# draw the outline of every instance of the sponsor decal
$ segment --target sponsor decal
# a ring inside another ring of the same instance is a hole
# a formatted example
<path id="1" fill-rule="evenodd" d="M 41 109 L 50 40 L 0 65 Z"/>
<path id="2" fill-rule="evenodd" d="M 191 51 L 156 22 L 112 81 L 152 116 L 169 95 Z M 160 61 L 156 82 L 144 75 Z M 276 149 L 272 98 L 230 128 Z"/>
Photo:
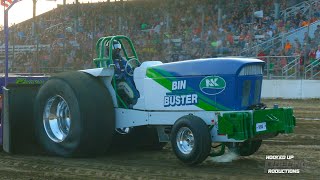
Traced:
<path id="1" fill-rule="evenodd" d="M 164 97 L 164 107 L 173 106 L 177 106 L 192 105 L 197 104 L 198 98 L 197 94 L 190 94 L 186 95 L 168 95 Z"/>
<path id="2" fill-rule="evenodd" d="M 206 96 L 204 93 L 200 93 L 197 88 L 194 88 L 190 86 L 184 91 L 188 91 L 188 93 L 184 92 L 184 94 L 191 94 L 198 91 L 197 96 L 197 101 L 194 105 L 206 111 L 223 110 L 231 110 L 231 109 L 220 104 L 215 101 L 211 98 Z M 178 81 L 178 79 L 174 78 L 167 78 L 164 76 L 173 77 L 175 76 L 161 69 L 147 68 L 146 77 L 150 78 L 156 82 L 164 88 L 170 91 L 172 91 L 172 82 Z M 178 93 L 181 95 L 182 93 L 183 92 Z M 167 93 L 168 96 L 171 93 Z M 189 83 L 188 79 L 187 82 Z"/>
<path id="3" fill-rule="evenodd" d="M 266 122 L 262 122 L 260 123 L 256 123 L 256 132 L 265 131 L 267 130 L 267 126 Z"/>
<path id="4" fill-rule="evenodd" d="M 26 78 L 17 78 L 16 80 L 16 84 L 42 84 L 46 81 L 42 80 L 30 80 Z"/>
<path id="5" fill-rule="evenodd" d="M 172 84 L 171 91 L 173 92 L 168 93 L 167 92 L 165 97 L 164 95 L 164 107 L 175 106 L 180 106 L 193 105 L 198 103 L 198 95 L 193 93 L 191 93 L 186 90 L 187 88 L 187 81 L 185 80 L 180 80 L 178 81 L 173 81 Z"/>
<path id="6" fill-rule="evenodd" d="M 218 76 L 208 76 L 204 78 L 203 78 L 200 83 L 199 86 L 200 90 L 204 93 L 208 95 L 215 95 L 221 93 L 226 87 L 226 83 L 224 79 Z"/>

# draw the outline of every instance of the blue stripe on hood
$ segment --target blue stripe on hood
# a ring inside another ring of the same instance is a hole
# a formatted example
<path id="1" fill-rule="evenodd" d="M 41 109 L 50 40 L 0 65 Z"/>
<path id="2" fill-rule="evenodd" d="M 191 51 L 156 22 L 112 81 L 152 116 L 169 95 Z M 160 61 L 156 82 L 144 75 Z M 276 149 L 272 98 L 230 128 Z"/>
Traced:
<path id="1" fill-rule="evenodd" d="M 199 59 L 182 61 L 163 64 L 157 65 L 150 67 L 152 69 L 165 71 L 173 76 L 177 77 L 186 76 L 211 75 L 219 74 L 222 75 L 232 75 L 237 74 L 241 67 L 242 67 L 247 64 L 259 64 L 263 65 L 264 63 L 265 62 L 257 59 L 242 58 L 226 57 L 224 58 L 219 58 Z"/>

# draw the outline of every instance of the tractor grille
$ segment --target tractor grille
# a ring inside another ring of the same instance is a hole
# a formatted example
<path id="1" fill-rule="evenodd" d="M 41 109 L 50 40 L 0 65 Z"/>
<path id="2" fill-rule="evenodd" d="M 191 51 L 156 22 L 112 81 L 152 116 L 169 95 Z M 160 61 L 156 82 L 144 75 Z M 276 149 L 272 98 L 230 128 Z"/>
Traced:
<path id="1" fill-rule="evenodd" d="M 252 75 L 261 75 L 263 71 L 262 70 L 262 66 L 260 65 L 248 65 L 244 67 L 241 70 L 239 75 L 241 76 Z"/>
<path id="2" fill-rule="evenodd" d="M 251 87 L 251 82 L 250 80 L 246 80 L 243 82 L 242 93 L 242 99 L 241 106 L 243 107 L 247 107 L 249 104 L 250 93 Z"/>

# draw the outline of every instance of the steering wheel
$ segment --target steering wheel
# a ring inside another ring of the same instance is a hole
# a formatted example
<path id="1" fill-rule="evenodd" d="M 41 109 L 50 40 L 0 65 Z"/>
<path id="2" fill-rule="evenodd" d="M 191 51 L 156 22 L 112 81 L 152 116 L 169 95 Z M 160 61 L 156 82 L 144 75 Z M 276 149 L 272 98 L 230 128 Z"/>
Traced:
<path id="1" fill-rule="evenodd" d="M 130 58 L 132 59 L 128 60 L 125 66 L 125 71 L 129 76 L 133 76 L 134 69 L 140 66 L 142 64 L 137 60 L 139 59 L 134 58 Z M 130 70 L 127 68 L 130 67 Z"/>

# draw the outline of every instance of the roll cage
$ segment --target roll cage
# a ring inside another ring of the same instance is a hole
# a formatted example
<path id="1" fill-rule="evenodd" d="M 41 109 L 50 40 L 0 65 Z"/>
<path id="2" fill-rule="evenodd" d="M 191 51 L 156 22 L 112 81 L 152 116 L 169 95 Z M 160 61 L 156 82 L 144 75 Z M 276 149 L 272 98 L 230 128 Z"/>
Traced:
<path id="1" fill-rule="evenodd" d="M 127 64 L 131 61 L 129 60 L 136 60 L 140 66 L 140 64 L 141 64 L 139 60 L 136 52 L 132 42 L 128 37 L 122 35 L 119 35 L 115 36 L 102 37 L 97 41 L 96 46 L 96 54 L 97 58 L 93 59 L 93 61 L 97 68 L 114 67 L 115 67 L 114 61 L 112 55 L 112 48 L 115 40 L 119 42 L 121 44 L 121 48 Z M 118 94 L 117 89 L 117 82 L 115 77 L 113 77 L 112 84 L 115 91 L 118 102 L 121 106 L 122 107 L 128 109 L 128 104 L 125 103 L 120 95 Z M 128 56 L 128 52 L 130 49 L 132 53 L 132 56 Z M 109 45 L 107 49 L 106 47 L 107 43 Z M 126 81 L 128 81 L 128 78 L 125 78 Z M 130 46 L 126 47 L 125 44 Z M 104 52 L 107 50 L 108 52 L 109 53 Z M 125 69 L 127 69 L 127 65 L 126 65 Z M 108 56 L 105 55 L 108 54 Z"/>
<path id="2" fill-rule="evenodd" d="M 128 61 L 131 59 L 135 59 L 139 61 L 138 58 L 138 57 L 132 42 L 128 37 L 122 35 L 119 35 L 115 36 L 102 37 L 97 41 L 96 46 L 96 56 L 98 57 L 93 60 L 96 66 L 96 67 L 100 68 L 105 67 L 109 67 L 110 65 L 114 65 L 113 58 L 114 57 L 110 56 L 112 53 L 112 49 L 114 41 L 115 40 L 117 40 L 121 45 L 124 56 L 125 56 L 125 60 Z M 105 48 L 108 43 L 109 45 L 108 53 L 109 55 L 107 58 L 106 55 L 106 48 Z M 128 49 L 130 49 L 133 54 L 133 56 L 128 56 Z M 125 47 L 123 42 L 126 41 L 129 46 L 130 47 Z"/>

